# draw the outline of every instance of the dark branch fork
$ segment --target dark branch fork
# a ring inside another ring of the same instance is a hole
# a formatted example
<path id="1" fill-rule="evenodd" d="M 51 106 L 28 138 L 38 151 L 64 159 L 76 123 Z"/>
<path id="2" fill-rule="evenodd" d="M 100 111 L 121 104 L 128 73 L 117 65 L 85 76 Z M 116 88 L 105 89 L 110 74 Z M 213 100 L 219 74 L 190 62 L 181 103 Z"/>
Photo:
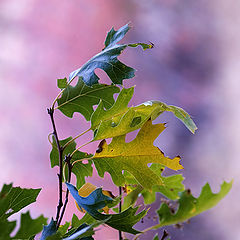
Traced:
<path id="1" fill-rule="evenodd" d="M 63 206 L 63 199 L 62 195 L 63 195 L 62 187 L 63 173 L 63 148 L 60 144 L 59 138 L 58 137 L 55 123 L 54 118 L 54 110 L 53 108 L 49 108 L 48 110 L 47 108 L 48 113 L 50 116 L 53 129 L 53 133 L 52 133 L 54 137 L 56 142 L 59 155 L 59 173 L 56 175 L 58 175 L 59 189 L 59 201 L 58 203 L 56 216 L 57 228 L 59 227 L 65 211 L 68 200 L 69 191 L 67 190 L 65 198 L 65 202 Z M 70 183 L 72 166 L 70 162 L 71 161 L 71 157 L 70 156 L 66 156 L 65 160 L 68 165 L 69 174 L 68 175 L 68 180 Z M 61 213 L 61 208 L 63 207 L 62 212 Z"/>

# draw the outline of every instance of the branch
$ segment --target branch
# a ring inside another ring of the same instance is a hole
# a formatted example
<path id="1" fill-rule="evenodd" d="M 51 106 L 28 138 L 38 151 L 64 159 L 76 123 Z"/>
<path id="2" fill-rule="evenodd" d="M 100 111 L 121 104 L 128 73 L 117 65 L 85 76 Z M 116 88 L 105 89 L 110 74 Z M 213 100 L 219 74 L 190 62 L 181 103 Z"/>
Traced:
<path id="1" fill-rule="evenodd" d="M 161 239 L 162 240 L 163 240 L 169 235 L 167 231 L 165 230 L 164 229 L 163 235 Z"/>
<path id="2" fill-rule="evenodd" d="M 52 134 L 54 135 L 56 142 L 59 155 L 59 173 L 56 175 L 58 175 L 59 189 L 59 200 L 57 208 L 56 218 L 56 222 L 58 222 L 61 209 L 63 205 L 62 198 L 62 188 L 63 170 L 63 165 L 62 161 L 63 155 L 63 150 L 60 144 L 58 137 L 57 132 L 53 115 L 54 114 L 54 110 L 53 108 L 49 108 L 48 110 L 47 108 L 48 113 L 50 116 L 53 129 L 53 133 Z"/>
<path id="3" fill-rule="evenodd" d="M 72 169 L 71 158 L 73 158 L 69 155 L 66 156 L 64 161 L 67 163 L 68 169 L 68 180 L 67 180 L 70 184 L 71 178 Z M 60 226 L 65 210 L 68 202 L 69 190 L 67 189 L 65 197 L 65 200 L 61 214 L 61 215 L 57 224 L 57 229 Z"/>

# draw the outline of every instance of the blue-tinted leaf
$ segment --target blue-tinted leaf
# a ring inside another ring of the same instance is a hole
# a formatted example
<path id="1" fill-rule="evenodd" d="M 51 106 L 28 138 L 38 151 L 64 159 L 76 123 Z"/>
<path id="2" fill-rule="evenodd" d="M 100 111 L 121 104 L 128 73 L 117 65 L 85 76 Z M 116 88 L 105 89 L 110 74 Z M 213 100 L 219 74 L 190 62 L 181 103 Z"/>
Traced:
<path id="1" fill-rule="evenodd" d="M 99 188 L 94 191 L 87 197 L 82 197 L 78 195 L 78 190 L 72 185 L 68 183 L 66 183 L 69 190 L 79 206 L 80 207 L 84 208 L 87 212 L 89 214 L 94 218 L 98 220 L 106 220 L 105 224 L 106 224 L 118 230 L 135 234 L 139 233 L 140 232 L 132 228 L 142 217 L 146 215 L 147 211 L 145 210 L 141 211 L 140 213 L 136 214 L 138 208 L 129 208 L 122 212 L 118 214 L 102 214 L 97 210 L 106 206 L 107 203 L 112 201 L 112 198 L 106 196 L 102 193 L 102 189 L 100 188 Z"/>
<path id="2" fill-rule="evenodd" d="M 97 210 L 101 209 L 106 206 L 108 202 L 112 202 L 113 199 L 103 194 L 101 188 L 99 188 L 92 192 L 89 196 L 85 197 L 81 197 L 78 193 L 78 191 L 72 184 L 66 183 L 67 186 L 70 192 L 76 201 L 79 207 L 85 209 L 88 213 L 94 217 L 96 215 L 100 214 Z"/>
<path id="3" fill-rule="evenodd" d="M 48 237 L 55 234 L 57 232 L 56 221 L 52 220 L 54 219 L 52 218 L 50 223 L 46 226 L 43 227 L 43 230 L 40 240 L 46 240 L 47 238 Z"/>
<path id="4" fill-rule="evenodd" d="M 99 77 L 94 73 L 95 69 L 100 68 L 105 71 L 111 80 L 115 84 L 122 84 L 123 79 L 128 79 L 134 77 L 135 70 L 132 68 L 127 66 L 118 60 L 117 58 L 127 46 L 133 47 L 137 47 L 139 44 L 143 49 L 152 48 L 152 45 L 144 44 L 140 43 L 132 44 L 117 44 L 125 35 L 130 28 L 128 24 L 115 31 L 113 27 L 108 34 L 105 41 L 105 48 L 99 53 L 92 58 L 80 68 L 72 72 L 69 77 L 69 82 L 77 76 L 81 77 L 86 85 L 91 86 L 98 83 Z"/>

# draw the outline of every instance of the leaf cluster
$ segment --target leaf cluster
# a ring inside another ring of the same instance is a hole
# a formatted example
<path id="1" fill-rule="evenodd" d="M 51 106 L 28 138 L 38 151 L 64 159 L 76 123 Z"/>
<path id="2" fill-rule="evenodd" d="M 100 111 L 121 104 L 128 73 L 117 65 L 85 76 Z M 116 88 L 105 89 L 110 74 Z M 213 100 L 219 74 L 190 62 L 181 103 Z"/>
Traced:
<path id="1" fill-rule="evenodd" d="M 59 199 L 56 218 L 47 223 L 47 219 L 41 216 L 36 219 L 31 218 L 29 212 L 21 215 L 20 227 L 14 237 L 9 237 L 16 225 L 15 221 L 8 221 L 8 217 L 35 201 L 41 189 L 27 189 L 15 188 L 11 185 L 4 185 L 0 194 L 0 225 L 1 239 L 34 239 L 34 235 L 42 231 L 40 240 L 82 240 L 91 240 L 97 227 L 101 225 L 107 225 L 119 231 L 121 237 L 123 232 L 133 234 L 138 236 L 147 231 L 183 222 L 216 205 L 230 190 L 232 183 L 223 183 L 218 194 L 213 194 L 208 183 L 203 187 L 200 196 L 196 199 L 183 184 L 184 177 L 180 173 L 169 175 L 163 174 L 165 167 L 176 172 L 183 168 L 180 155 L 171 158 L 161 151 L 159 147 L 154 145 L 154 140 L 167 128 L 165 123 L 153 124 L 153 121 L 166 112 L 171 112 L 188 128 L 190 132 L 195 133 L 197 127 L 187 112 L 181 108 L 155 100 L 145 102 L 136 106 L 128 106 L 134 94 L 134 87 L 126 88 L 122 86 L 124 80 L 134 77 L 134 69 L 126 65 L 117 58 L 126 48 L 141 46 L 143 50 L 154 48 L 152 44 L 141 43 L 119 44 L 129 29 L 128 24 L 117 30 L 111 29 L 107 35 L 104 48 L 81 67 L 71 73 L 68 78 L 58 79 L 57 84 L 60 91 L 48 112 L 53 126 L 53 130 L 51 142 L 52 148 L 50 155 L 51 166 L 59 169 L 58 177 L 59 181 Z M 58 138 L 53 112 L 58 109 L 67 117 L 72 118 L 75 113 L 80 114 L 89 122 L 89 129 L 75 137 Z M 165 197 L 157 213 L 158 219 L 157 224 L 141 232 L 133 227 L 148 213 L 147 205 L 155 202 L 157 192 Z M 94 166 L 100 177 L 104 177 L 105 173 L 109 173 L 113 182 L 120 190 L 119 196 L 115 197 L 110 191 L 103 190 L 98 186 L 93 186 L 86 182 L 86 178 L 92 176 Z M 70 222 L 61 223 L 68 201 L 69 192 L 75 200 L 77 207 L 86 214 L 80 219 L 74 214 Z M 99 83 L 99 77 L 94 73 L 97 68 L 103 69 L 112 81 L 110 85 Z M 99 144 L 96 152 L 90 153 L 79 151 L 82 147 L 98 140 Z M 79 147 L 75 141 L 89 131 L 92 131 L 92 138 Z M 126 134 L 138 130 L 137 136 L 131 142 L 126 142 Z M 139 198 L 143 198 L 144 207 L 140 209 L 136 203 Z M 76 187 L 71 182 L 73 173 L 76 178 Z M 65 200 L 63 204 L 63 185 L 66 189 Z M 73 87 L 72 82 L 77 77 L 77 83 Z M 105 139 L 110 139 L 109 144 Z M 157 234 L 153 239 L 158 239 Z"/>
<path id="2" fill-rule="evenodd" d="M 61 91 L 53 102 L 52 109 L 58 109 L 66 116 L 72 118 L 75 113 L 80 113 L 90 124 L 89 129 L 73 138 L 69 137 L 58 141 L 54 134 L 52 140 L 52 150 L 50 154 L 51 167 L 61 167 L 59 154 L 71 161 L 67 163 L 62 160 L 64 177 L 62 181 L 66 180 L 67 190 L 73 197 L 79 210 L 86 212 L 83 218 L 79 220 L 74 214 L 71 222 L 67 222 L 59 228 L 53 219 L 50 224 L 44 228 L 42 240 L 59 238 L 66 239 L 74 239 L 74 235 L 79 237 L 75 239 L 85 239 L 80 237 L 83 231 L 87 239 L 93 239 L 93 228 L 101 224 L 105 224 L 122 232 L 127 232 L 133 234 L 142 234 L 132 227 L 148 213 L 146 209 L 139 211 L 136 203 L 139 197 L 143 198 L 145 205 L 153 203 L 156 198 L 156 193 L 162 194 L 167 200 L 163 201 L 158 212 L 159 223 L 148 230 L 182 222 L 216 205 L 227 193 L 231 187 L 231 183 L 224 183 L 219 194 L 213 194 L 208 184 L 203 187 L 201 195 L 197 198 L 193 197 L 183 184 L 184 177 L 180 173 L 166 176 L 162 174 L 166 167 L 175 171 L 183 169 L 180 155 L 169 159 L 154 143 L 155 139 L 167 128 L 164 123 L 155 124 L 151 122 L 165 112 L 171 112 L 194 134 L 197 128 L 189 114 L 181 108 L 161 102 L 157 100 L 145 102 L 136 106 L 128 106 L 134 94 L 134 87 L 126 88 L 122 86 L 123 80 L 134 77 L 135 70 L 118 60 L 118 56 L 127 48 L 141 46 L 143 50 L 154 48 L 152 44 L 139 43 L 129 44 L 118 44 L 129 30 L 128 24 L 117 30 L 111 29 L 106 38 L 103 50 L 92 58 L 81 67 L 71 73 L 68 78 L 58 79 L 58 86 Z M 105 172 L 109 173 L 115 185 L 124 191 L 116 198 L 109 192 L 85 182 L 86 177 L 92 176 L 93 164 L 99 176 L 104 178 Z M 106 72 L 113 84 L 108 85 L 99 83 L 99 78 L 94 72 L 98 67 Z M 94 141 L 100 141 L 95 153 L 80 152 L 80 148 Z M 92 131 L 92 138 L 85 144 L 77 146 L 75 140 L 89 131 Z M 137 136 L 130 142 L 126 142 L 126 134 L 138 130 Z M 67 180 L 72 173 L 76 176 L 76 187 Z M 112 214 L 102 212 L 111 208 L 119 213 Z M 178 208 L 172 209 L 169 201 L 175 201 Z M 78 78 L 75 86 L 70 85 L 75 78 Z M 112 139 L 108 144 L 106 139 Z M 159 239 L 156 235 L 154 239 Z"/>

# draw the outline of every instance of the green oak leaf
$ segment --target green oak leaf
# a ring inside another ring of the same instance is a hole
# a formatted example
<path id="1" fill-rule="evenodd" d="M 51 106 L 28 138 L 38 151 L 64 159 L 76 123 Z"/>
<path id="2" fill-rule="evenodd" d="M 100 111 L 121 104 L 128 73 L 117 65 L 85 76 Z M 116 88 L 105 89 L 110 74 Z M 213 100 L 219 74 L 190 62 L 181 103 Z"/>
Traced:
<path id="1" fill-rule="evenodd" d="M 175 175 L 167 176 L 166 177 L 161 175 L 164 169 L 163 165 L 157 164 L 153 164 L 149 167 L 154 173 L 162 177 L 162 178 L 164 185 L 156 185 L 152 187 L 152 191 L 151 192 L 145 189 L 144 188 L 142 192 L 141 193 L 144 199 L 144 203 L 147 204 L 152 204 L 156 199 L 156 193 L 159 192 L 168 198 L 168 199 L 175 200 L 179 199 L 179 193 L 183 191 L 185 188 L 183 184 L 182 183 L 184 179 L 184 177 L 180 174 Z"/>
<path id="2" fill-rule="evenodd" d="M 93 228 L 99 226 L 101 224 L 105 223 L 105 221 L 97 221 L 97 222 L 91 225 L 87 225 L 86 223 L 82 224 L 69 236 L 65 238 L 62 239 L 64 240 L 93 240 L 95 239 L 91 236 L 95 234 L 94 233 Z"/>
<path id="3" fill-rule="evenodd" d="M 96 84 L 89 88 L 82 80 L 82 78 L 80 78 L 75 86 L 68 85 L 64 90 L 61 97 L 57 101 L 58 105 L 56 108 L 60 110 L 64 114 L 68 117 L 72 118 L 74 113 L 78 112 L 84 116 L 87 121 L 89 121 L 91 116 L 94 111 L 93 106 L 98 104 L 101 99 L 105 108 L 108 109 L 114 104 L 113 94 L 119 92 L 119 87 L 112 85 L 100 84 Z"/>
<path id="4" fill-rule="evenodd" d="M 156 119 L 159 115 L 166 111 L 170 111 L 185 124 L 188 129 L 193 133 L 194 133 L 197 128 L 193 121 L 190 117 L 189 114 L 179 107 L 168 105 L 162 102 L 156 101 L 149 101 L 137 106 L 133 107 L 128 107 L 128 104 L 132 97 L 134 91 L 134 87 L 132 87 L 127 89 L 123 88 L 120 93 L 116 101 L 110 109 L 105 109 L 102 101 L 101 100 L 97 108 L 91 117 L 91 128 L 94 132 L 94 140 L 98 140 L 103 139 L 110 138 L 128 133 L 137 129 L 141 128 L 147 120 L 151 119 L 152 120 Z"/>
<path id="5" fill-rule="evenodd" d="M 94 218 L 101 221 L 106 220 L 105 223 L 106 224 L 118 230 L 134 234 L 136 234 L 140 232 L 132 228 L 142 217 L 146 215 L 147 211 L 145 210 L 142 211 L 137 214 L 136 213 L 138 209 L 139 208 L 129 208 L 126 210 L 118 214 L 102 214 L 97 210 L 101 209 L 106 206 L 108 202 L 112 201 L 112 199 L 102 193 L 102 189 L 100 188 L 97 189 L 93 191 L 90 195 L 86 197 L 82 197 L 78 194 L 78 190 L 72 184 L 66 183 L 69 190 L 71 194 L 77 203 L 79 207 L 81 207 L 85 209 L 87 213 L 91 215 Z"/>
<path id="6" fill-rule="evenodd" d="M 65 224 L 64 225 L 60 225 L 58 231 L 63 237 L 64 233 L 65 235 L 68 230 L 71 224 L 70 222 L 65 222 Z"/>
<path id="7" fill-rule="evenodd" d="M 85 182 L 85 177 L 92 176 L 92 172 L 93 170 L 92 165 L 92 161 L 88 159 L 88 163 L 83 163 L 79 161 L 76 160 L 87 159 L 89 158 L 93 155 L 78 151 L 73 154 L 72 160 L 71 158 L 71 163 L 75 163 L 73 164 L 72 173 L 76 175 L 77 181 L 77 187 L 80 188 Z M 53 136 L 52 138 L 52 149 L 50 155 L 51 167 L 58 166 L 59 164 L 59 158 L 58 151 L 55 138 Z M 63 156 L 65 156 L 72 153 L 76 148 L 76 144 L 73 140 L 71 143 L 66 146 L 63 152 Z M 62 147 L 68 142 L 72 140 L 72 137 L 71 137 L 61 140 L 60 141 L 60 146 Z M 65 172 L 66 176 L 67 176 L 67 171 Z"/>
<path id="8" fill-rule="evenodd" d="M 232 180 L 230 183 L 224 182 L 223 183 L 219 192 L 215 194 L 211 191 L 210 185 L 208 183 L 203 187 L 199 197 L 197 198 L 193 197 L 189 190 L 183 191 L 180 195 L 180 199 L 178 200 L 179 206 L 175 214 L 172 213 L 170 209 L 166 203 L 161 204 L 160 208 L 157 212 L 159 217 L 159 224 L 153 227 L 156 229 L 165 226 L 180 223 L 178 222 L 183 222 L 217 205 L 218 202 L 227 195 L 230 190 L 232 186 Z"/>
<path id="9" fill-rule="evenodd" d="M 157 175 L 161 178 L 164 184 L 165 185 L 155 185 L 152 187 L 152 191 L 148 191 L 148 190 L 143 188 L 129 172 L 124 172 L 124 176 L 126 180 L 127 184 L 127 189 L 128 187 L 131 191 L 124 198 L 124 202 L 122 208 L 122 209 L 126 209 L 130 206 L 134 205 L 138 198 L 140 194 L 143 196 L 144 200 L 144 204 L 152 204 L 156 199 L 156 193 L 159 192 L 165 196 L 169 199 L 174 200 L 179 199 L 179 193 L 183 191 L 184 190 L 184 186 L 181 182 L 185 179 L 184 178 L 181 174 L 173 175 L 165 177 L 166 176 L 162 176 L 163 170 L 164 172 L 164 167 L 160 164 L 153 163 L 149 168 Z"/>
<path id="10" fill-rule="evenodd" d="M 143 49 L 152 48 L 152 44 L 145 44 L 141 43 L 131 44 L 117 44 L 126 34 L 130 28 L 128 24 L 127 24 L 116 31 L 112 28 L 107 35 L 105 42 L 105 48 L 101 52 L 97 54 L 93 57 L 86 63 L 80 68 L 72 72 L 69 77 L 69 82 L 77 76 L 81 77 L 86 85 L 91 86 L 98 83 L 99 77 L 94 73 L 95 69 L 100 68 L 105 71 L 111 80 L 115 84 L 122 84 L 122 81 L 125 79 L 133 78 L 135 70 L 132 68 L 127 66 L 118 60 L 117 58 L 123 51 L 127 47 L 137 47 L 139 44 Z"/>
<path id="11" fill-rule="evenodd" d="M 63 89 L 67 87 L 67 78 L 63 78 L 65 79 L 57 79 L 57 84 L 58 88 Z"/>
<path id="12" fill-rule="evenodd" d="M 150 191 L 154 185 L 163 185 L 162 177 L 152 171 L 148 166 L 149 163 L 159 163 L 171 169 L 175 170 L 179 170 L 183 168 L 179 162 L 181 158 L 178 156 L 172 159 L 165 156 L 163 152 L 158 148 L 153 145 L 154 141 L 165 128 L 165 124 L 158 124 L 152 125 L 152 121 L 150 120 L 143 125 L 135 139 L 130 142 L 126 143 L 125 140 L 126 135 L 119 136 L 112 139 L 111 143 L 107 145 L 106 141 L 103 141 L 101 145 L 101 151 L 99 152 L 97 151 L 92 159 L 100 177 L 104 177 L 104 173 L 107 172 L 111 175 L 113 182 L 118 186 L 122 186 L 126 184 L 126 180 L 122 172 L 127 171 L 131 173 L 138 182 L 142 186 Z"/>
<path id="13" fill-rule="evenodd" d="M 65 237 L 71 236 L 78 228 L 79 227 L 83 224 L 86 223 L 84 224 L 90 225 L 98 222 L 97 221 L 97 220 L 92 217 L 92 216 L 87 213 L 79 220 L 78 217 L 74 214 L 73 214 L 71 222 L 71 227 L 68 231 L 64 236 Z"/>
<path id="14" fill-rule="evenodd" d="M 6 219 L 0 218 L 0 240 L 9 240 L 11 239 L 10 235 L 16 226 L 16 221 L 12 221 L 10 222 Z"/>
<path id="15" fill-rule="evenodd" d="M 12 183 L 8 185 L 4 184 L 0 193 L 0 219 L 3 218 L 7 218 L 13 214 L 19 211 L 30 204 L 36 201 L 36 199 L 41 189 L 28 189 L 17 187 L 12 187 Z"/>
<path id="16" fill-rule="evenodd" d="M 28 212 L 21 214 L 20 228 L 19 229 L 15 236 L 11 239 L 25 239 L 30 237 L 42 231 L 43 225 L 47 223 L 47 218 L 44 218 L 43 215 L 42 215 L 35 219 L 32 219 L 30 215 L 29 210 Z"/>
<path id="17" fill-rule="evenodd" d="M 131 206 L 133 206 L 136 202 L 138 198 L 140 193 L 142 192 L 144 188 L 140 185 L 137 185 L 136 188 L 134 188 L 131 192 L 127 194 L 128 195 L 124 197 L 124 201 L 122 206 L 122 210 L 124 210 Z"/>

